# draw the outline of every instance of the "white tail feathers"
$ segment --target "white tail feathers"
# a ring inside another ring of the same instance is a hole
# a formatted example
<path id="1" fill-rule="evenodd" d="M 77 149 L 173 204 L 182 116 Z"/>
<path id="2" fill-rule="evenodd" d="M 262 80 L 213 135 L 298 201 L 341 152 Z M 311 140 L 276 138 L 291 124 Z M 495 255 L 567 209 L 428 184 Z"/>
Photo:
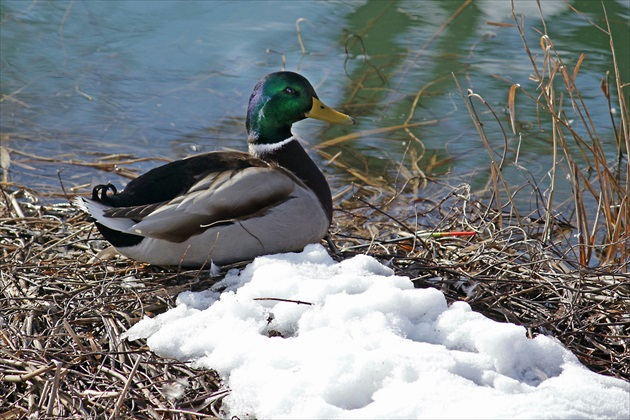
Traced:
<path id="1" fill-rule="evenodd" d="M 127 233 L 133 233 L 132 226 L 136 223 L 132 220 L 124 218 L 113 218 L 104 216 L 104 210 L 111 208 L 104 204 L 82 197 L 77 197 L 72 200 L 73 204 L 85 212 L 89 214 L 99 223 L 111 229 Z"/>

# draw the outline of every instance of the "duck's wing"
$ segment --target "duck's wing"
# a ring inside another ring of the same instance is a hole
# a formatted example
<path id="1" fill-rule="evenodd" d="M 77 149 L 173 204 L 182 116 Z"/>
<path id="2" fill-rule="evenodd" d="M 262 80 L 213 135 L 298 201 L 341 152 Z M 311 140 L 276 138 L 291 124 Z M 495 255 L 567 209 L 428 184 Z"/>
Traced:
<path id="1" fill-rule="evenodd" d="M 220 171 L 213 171 L 197 177 L 197 181 L 186 191 L 167 201 L 133 206 L 110 208 L 103 211 L 103 218 L 97 221 L 107 226 L 109 222 L 103 219 L 125 219 L 135 221 L 133 225 L 125 229 L 126 233 L 167 240 L 173 242 L 182 242 L 194 235 L 201 233 L 210 227 L 222 224 L 237 223 L 241 220 L 261 215 L 273 207 L 289 199 L 298 180 L 287 171 L 281 168 L 272 166 L 263 167 L 254 166 L 241 169 L 231 169 Z"/>
<path id="2" fill-rule="evenodd" d="M 185 194 L 196 184 L 201 180 L 206 178 L 211 179 L 215 176 L 225 171 L 235 171 L 252 167 L 269 167 L 269 164 L 246 153 L 238 152 L 224 151 L 220 152 L 210 152 L 171 162 L 152 169 L 128 183 L 123 192 L 116 194 L 106 195 L 108 186 L 105 186 L 105 194 L 100 194 L 98 201 L 110 207 L 134 207 L 152 204 L 160 204 Z"/>

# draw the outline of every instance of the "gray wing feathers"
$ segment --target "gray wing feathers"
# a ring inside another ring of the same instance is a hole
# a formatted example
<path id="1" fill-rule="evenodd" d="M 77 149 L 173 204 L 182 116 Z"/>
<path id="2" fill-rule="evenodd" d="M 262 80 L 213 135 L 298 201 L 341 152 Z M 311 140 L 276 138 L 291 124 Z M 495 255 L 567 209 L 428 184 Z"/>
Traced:
<path id="1" fill-rule="evenodd" d="M 181 242 L 193 235 L 203 232 L 207 226 L 239 219 L 245 219 L 258 215 L 266 209 L 288 199 L 295 187 L 295 178 L 283 170 L 276 168 L 265 168 L 255 167 L 241 170 L 216 173 L 201 179 L 185 194 L 159 206 L 128 230 L 131 233 L 177 242 Z M 144 212 L 130 212 L 136 215 Z"/>

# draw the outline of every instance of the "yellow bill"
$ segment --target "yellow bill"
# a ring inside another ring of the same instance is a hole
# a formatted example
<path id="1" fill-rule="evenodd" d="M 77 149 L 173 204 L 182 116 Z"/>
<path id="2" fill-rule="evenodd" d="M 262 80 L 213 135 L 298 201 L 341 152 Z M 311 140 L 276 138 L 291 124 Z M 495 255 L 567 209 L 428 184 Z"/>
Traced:
<path id="1" fill-rule="evenodd" d="M 337 111 L 329 107 L 324 104 L 318 99 L 313 97 L 313 103 L 312 108 L 304 115 L 307 117 L 321 120 L 332 123 L 346 125 L 351 125 L 355 124 L 355 120 L 351 117 L 347 115 Z"/>

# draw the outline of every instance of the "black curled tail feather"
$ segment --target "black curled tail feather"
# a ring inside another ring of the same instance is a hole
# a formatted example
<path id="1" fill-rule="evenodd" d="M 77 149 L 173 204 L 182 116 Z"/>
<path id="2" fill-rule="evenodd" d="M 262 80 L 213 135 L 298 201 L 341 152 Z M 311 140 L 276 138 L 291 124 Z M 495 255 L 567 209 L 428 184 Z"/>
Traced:
<path id="1" fill-rule="evenodd" d="M 120 231 L 109 227 L 99 222 L 97 218 L 91 217 L 100 233 L 116 248 L 123 247 L 128 247 L 138 245 L 144 238 L 141 236 Z M 107 206 L 115 206 L 116 199 L 120 198 L 116 187 L 110 183 L 105 184 L 100 184 L 94 187 L 92 191 L 92 200 Z M 104 216 L 108 217 L 104 211 Z M 108 194 L 111 190 L 112 194 Z"/>
<path id="2" fill-rule="evenodd" d="M 92 200 L 105 204 L 111 204 L 111 200 L 107 193 L 110 189 L 113 193 L 113 195 L 117 195 L 117 189 L 113 184 L 109 183 L 107 184 L 100 184 L 94 187 L 92 191 Z"/>

